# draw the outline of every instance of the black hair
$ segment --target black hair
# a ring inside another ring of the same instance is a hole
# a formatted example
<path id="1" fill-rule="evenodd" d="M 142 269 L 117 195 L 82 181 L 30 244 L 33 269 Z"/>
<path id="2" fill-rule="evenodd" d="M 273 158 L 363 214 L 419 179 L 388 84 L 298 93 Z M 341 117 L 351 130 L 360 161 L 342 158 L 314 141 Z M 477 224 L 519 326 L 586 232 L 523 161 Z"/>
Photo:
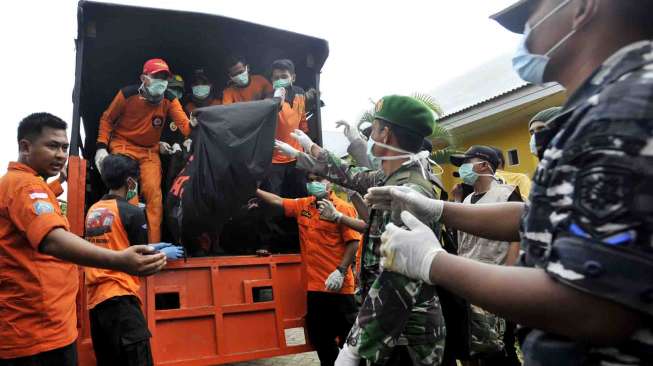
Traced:
<path id="1" fill-rule="evenodd" d="M 422 150 L 424 138 L 418 134 L 412 131 L 405 128 L 388 122 L 383 120 L 377 119 L 380 123 L 380 128 L 388 127 L 391 131 L 393 135 L 396 139 L 399 146 L 398 147 L 409 152 L 416 153 Z"/>
<path id="2" fill-rule="evenodd" d="M 291 74 L 295 74 L 295 68 L 294 64 L 291 60 L 287 59 L 278 59 L 280 60 L 276 60 L 271 64 L 270 71 L 277 70 L 282 70 L 290 72 Z"/>
<path id="3" fill-rule="evenodd" d="M 242 63 L 243 65 L 247 65 L 247 61 L 244 56 L 237 54 L 233 54 L 227 57 L 226 65 L 228 69 L 234 66 L 239 63 Z"/>
<path id="4" fill-rule="evenodd" d="M 492 146 L 487 146 L 489 147 L 496 152 L 497 156 L 499 160 L 499 166 L 494 169 L 498 168 L 505 167 L 505 162 L 503 150 L 502 150 L 499 148 Z"/>
<path id="5" fill-rule="evenodd" d="M 198 69 L 194 71 L 193 76 L 191 81 L 191 85 L 197 85 L 198 82 L 203 82 L 211 84 L 211 81 L 209 77 L 205 72 L 203 69 Z"/>
<path id="6" fill-rule="evenodd" d="M 67 123 L 58 117 L 46 112 L 40 112 L 31 114 L 21 120 L 18 127 L 17 134 L 17 141 L 24 139 L 32 141 L 40 135 L 44 127 L 48 127 L 54 129 L 63 130 L 67 130 Z"/>
<path id="7" fill-rule="evenodd" d="M 118 189 L 126 185 L 128 178 L 138 179 L 140 172 L 138 163 L 133 159 L 124 155 L 116 154 L 111 154 L 102 161 L 102 179 L 107 187 L 110 189 Z"/>

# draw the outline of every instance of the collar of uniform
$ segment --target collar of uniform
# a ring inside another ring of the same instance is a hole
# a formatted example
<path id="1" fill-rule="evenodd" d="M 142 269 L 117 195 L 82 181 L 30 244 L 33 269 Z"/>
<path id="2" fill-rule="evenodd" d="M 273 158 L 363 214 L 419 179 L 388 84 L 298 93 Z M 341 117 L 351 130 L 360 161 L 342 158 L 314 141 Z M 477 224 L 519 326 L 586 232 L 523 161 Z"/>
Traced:
<path id="1" fill-rule="evenodd" d="M 595 70 L 592 74 L 573 95 L 570 96 L 565 106 L 563 111 L 555 120 L 559 120 L 562 115 L 566 115 L 588 99 L 594 95 L 599 93 L 604 86 L 612 83 L 623 76 L 648 64 L 653 63 L 653 41 L 643 40 L 625 46 L 606 59 L 600 67 Z"/>
<path id="2" fill-rule="evenodd" d="M 10 162 L 8 166 L 8 170 L 15 170 L 20 171 L 27 172 L 36 176 L 38 176 L 38 173 L 33 169 L 29 166 L 23 163 L 17 162 Z"/>
<path id="3" fill-rule="evenodd" d="M 105 194 L 102 198 L 102 200 L 110 200 L 112 199 L 119 200 L 127 202 L 127 200 L 123 197 L 117 195 L 109 194 Z"/>

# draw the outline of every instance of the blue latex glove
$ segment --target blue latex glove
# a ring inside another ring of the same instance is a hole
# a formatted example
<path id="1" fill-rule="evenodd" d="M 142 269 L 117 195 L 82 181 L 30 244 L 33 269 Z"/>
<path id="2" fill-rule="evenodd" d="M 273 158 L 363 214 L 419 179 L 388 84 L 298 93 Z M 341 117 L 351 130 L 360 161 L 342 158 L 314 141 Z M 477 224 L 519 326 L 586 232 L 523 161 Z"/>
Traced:
<path id="1" fill-rule="evenodd" d="M 172 245 L 163 248 L 159 250 L 161 252 L 165 254 L 168 260 L 173 260 L 180 259 L 184 257 L 184 248 L 180 246 L 176 246 Z"/>
<path id="2" fill-rule="evenodd" d="M 173 244 L 169 243 L 161 242 L 159 243 L 153 244 L 149 244 L 149 246 L 153 247 L 156 251 L 160 251 L 164 248 L 173 246 Z"/>

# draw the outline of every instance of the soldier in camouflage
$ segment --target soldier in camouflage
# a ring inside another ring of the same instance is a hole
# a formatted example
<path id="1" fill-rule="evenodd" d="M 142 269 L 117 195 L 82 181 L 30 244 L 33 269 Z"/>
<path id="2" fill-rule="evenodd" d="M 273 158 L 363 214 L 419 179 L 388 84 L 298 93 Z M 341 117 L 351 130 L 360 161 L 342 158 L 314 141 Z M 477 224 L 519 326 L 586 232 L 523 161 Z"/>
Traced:
<path id="1" fill-rule="evenodd" d="M 437 237 L 408 213 L 401 214 L 410 231 L 389 224 L 383 237 L 382 253 L 391 253 L 395 259 L 385 268 L 449 288 L 476 304 L 531 328 L 522 346 L 525 365 L 653 365 L 653 359 L 653 121 L 653 8 L 653 2 L 645 0 L 613 1 L 581 0 L 522 0 L 494 17 L 509 30 L 527 33 L 514 63 L 522 78 L 538 84 L 558 80 L 571 95 L 560 115 L 547 123 L 546 129 L 536 134 L 536 144 L 541 161 L 535 174 L 529 204 L 505 203 L 477 206 L 424 200 L 386 187 L 371 190 L 367 199 L 375 203 L 411 202 L 412 207 L 427 206 L 434 217 L 459 230 L 494 239 L 515 240 L 520 233 L 523 252 L 522 268 L 488 265 L 449 255 L 437 248 Z"/>
<path id="2" fill-rule="evenodd" d="M 339 355 L 336 365 L 358 365 L 361 358 L 371 365 L 440 365 L 444 350 L 445 331 L 444 322 L 435 287 L 399 274 L 380 270 L 380 238 L 388 222 L 400 223 L 399 217 L 392 217 L 391 211 L 373 209 L 370 216 L 368 229 L 364 236 L 359 279 L 363 303 L 345 346 Z M 411 97 L 399 96 L 386 96 L 378 102 L 368 149 L 369 156 L 372 161 L 380 161 L 382 170 L 374 170 L 350 165 L 329 152 L 311 143 L 302 143 L 305 151 L 311 151 L 312 155 L 299 154 L 297 167 L 323 176 L 334 183 L 364 194 L 371 187 L 382 186 L 386 184 L 404 186 L 426 197 L 436 199 L 440 197 L 441 187 L 431 174 L 427 162 L 428 153 L 419 153 L 423 139 L 432 134 L 435 123 L 434 115 L 423 103 Z M 436 232 L 440 232 L 439 223 L 428 219 L 427 224 Z"/>

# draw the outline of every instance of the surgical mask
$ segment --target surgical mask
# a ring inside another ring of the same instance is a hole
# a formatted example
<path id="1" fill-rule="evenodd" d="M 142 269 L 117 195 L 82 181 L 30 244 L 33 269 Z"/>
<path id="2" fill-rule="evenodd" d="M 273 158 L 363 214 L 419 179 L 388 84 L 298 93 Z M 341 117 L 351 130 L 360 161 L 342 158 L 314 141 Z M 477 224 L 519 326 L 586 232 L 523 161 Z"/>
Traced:
<path id="1" fill-rule="evenodd" d="M 291 80 L 290 78 L 287 78 L 283 79 L 279 79 L 274 81 L 273 83 L 273 87 L 274 89 L 281 88 L 285 88 L 290 86 L 291 84 Z"/>
<path id="2" fill-rule="evenodd" d="M 526 22 L 525 29 L 515 54 L 512 60 L 513 68 L 522 80 L 529 82 L 536 85 L 540 85 L 544 84 L 544 75 L 546 68 L 550 61 L 550 56 L 572 36 L 576 33 L 576 29 L 574 29 L 564 37 L 547 52 L 543 55 L 534 54 L 529 51 L 527 44 L 529 37 L 535 29 L 569 3 L 572 0 L 566 0 L 556 7 L 533 26 L 532 27 Z"/>
<path id="3" fill-rule="evenodd" d="M 169 92 L 177 99 L 181 99 L 183 95 L 183 91 L 176 89 L 168 89 Z"/>
<path id="4" fill-rule="evenodd" d="M 368 156 L 373 165 L 373 160 L 379 161 L 388 160 L 394 160 L 409 159 L 402 165 L 408 165 L 415 162 L 420 166 L 423 177 L 426 179 L 429 168 L 428 164 L 430 163 L 436 165 L 438 164 L 429 159 L 430 153 L 426 150 L 414 153 L 383 143 L 376 141 L 370 136 L 368 139 Z M 401 153 L 401 155 L 385 156 L 378 157 L 374 155 L 372 150 L 374 145 L 377 145 L 383 148 Z"/>
<path id="5" fill-rule="evenodd" d="M 538 154 L 536 143 L 535 136 L 533 133 L 530 138 L 529 145 L 530 151 L 533 155 L 537 156 L 537 152 Z"/>
<path id="6" fill-rule="evenodd" d="M 243 72 L 235 76 L 231 77 L 231 80 L 235 83 L 240 86 L 244 86 L 248 84 L 249 80 L 249 76 L 248 71 L 246 68 Z"/>
<path id="7" fill-rule="evenodd" d="M 211 90 L 211 86 L 209 85 L 197 85 L 192 87 L 192 92 L 194 96 L 200 99 L 205 99 L 209 95 Z"/>
<path id="8" fill-rule="evenodd" d="M 128 201 L 137 196 L 138 192 L 138 183 L 136 182 L 135 181 L 134 188 L 127 191 L 126 196 L 126 200 L 128 200 Z"/>
<path id="9" fill-rule="evenodd" d="M 162 80 L 150 78 L 151 77 L 147 76 L 145 77 L 148 78 L 149 84 L 146 88 L 149 95 L 153 97 L 158 97 L 162 95 L 164 95 L 163 94 L 167 88 L 168 82 L 167 80 Z"/>
<path id="10" fill-rule="evenodd" d="M 377 170 L 381 168 L 381 160 L 373 154 L 372 150 L 374 145 L 374 141 L 370 138 L 368 138 L 367 143 L 367 156 L 370 162 L 372 170 Z"/>
<path id="11" fill-rule="evenodd" d="M 474 171 L 473 168 L 474 165 L 484 163 L 482 162 L 478 162 L 474 163 L 468 163 L 462 164 L 459 168 L 458 172 L 463 182 L 464 183 L 471 186 L 475 186 L 474 185 L 480 176 L 487 176 L 494 177 L 494 174 L 479 174 Z"/>
<path id="12" fill-rule="evenodd" d="M 306 187 L 309 194 L 319 199 L 325 198 L 327 195 L 327 184 L 322 182 L 313 181 L 306 184 Z"/>

